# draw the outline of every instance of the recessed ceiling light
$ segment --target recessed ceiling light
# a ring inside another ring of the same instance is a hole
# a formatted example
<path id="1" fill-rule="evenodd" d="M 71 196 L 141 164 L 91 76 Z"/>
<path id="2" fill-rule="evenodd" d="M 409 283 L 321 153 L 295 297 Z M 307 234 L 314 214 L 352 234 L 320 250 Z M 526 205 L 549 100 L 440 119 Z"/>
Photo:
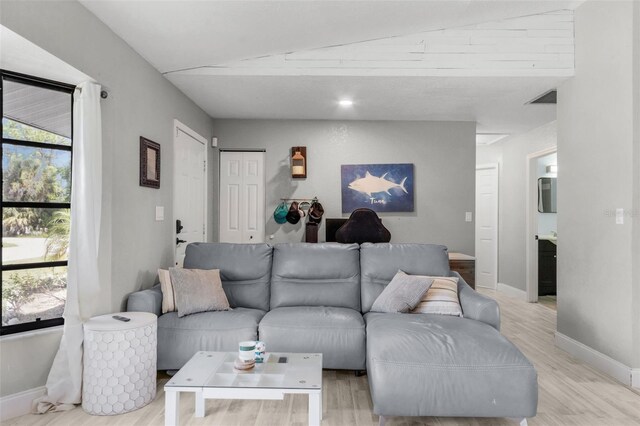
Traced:
<path id="1" fill-rule="evenodd" d="M 345 108 L 353 106 L 353 101 L 348 99 L 343 99 L 339 101 L 339 105 L 342 107 L 346 107 Z"/>

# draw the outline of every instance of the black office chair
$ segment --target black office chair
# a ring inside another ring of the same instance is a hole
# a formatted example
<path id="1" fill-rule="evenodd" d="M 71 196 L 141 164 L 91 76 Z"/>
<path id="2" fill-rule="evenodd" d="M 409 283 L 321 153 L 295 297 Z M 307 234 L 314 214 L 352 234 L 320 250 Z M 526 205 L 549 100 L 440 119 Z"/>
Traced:
<path id="1" fill-rule="evenodd" d="M 360 208 L 353 211 L 349 218 L 336 232 L 335 236 L 337 242 L 344 243 L 356 243 L 361 244 L 366 242 L 377 243 L 390 241 L 391 235 L 389 231 L 382 223 L 382 221 L 373 210 L 365 208 Z"/>

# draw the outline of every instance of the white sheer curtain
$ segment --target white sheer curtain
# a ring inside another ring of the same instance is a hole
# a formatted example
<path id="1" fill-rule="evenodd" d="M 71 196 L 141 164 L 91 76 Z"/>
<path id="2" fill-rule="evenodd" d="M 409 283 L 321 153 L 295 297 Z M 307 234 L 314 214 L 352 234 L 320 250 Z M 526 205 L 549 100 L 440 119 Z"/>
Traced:
<path id="1" fill-rule="evenodd" d="M 98 256 L 101 214 L 102 162 L 101 129 L 100 86 L 91 82 L 85 82 L 77 86 L 74 95 L 73 118 L 73 153 L 71 207 L 71 227 L 68 262 L 67 298 L 63 316 L 65 320 L 63 336 L 46 383 L 46 395 L 34 401 L 33 411 L 39 413 L 68 410 L 81 402 L 82 381 L 83 331 L 83 323 L 95 314 L 96 301 L 100 293 L 100 285 L 98 267 Z"/>

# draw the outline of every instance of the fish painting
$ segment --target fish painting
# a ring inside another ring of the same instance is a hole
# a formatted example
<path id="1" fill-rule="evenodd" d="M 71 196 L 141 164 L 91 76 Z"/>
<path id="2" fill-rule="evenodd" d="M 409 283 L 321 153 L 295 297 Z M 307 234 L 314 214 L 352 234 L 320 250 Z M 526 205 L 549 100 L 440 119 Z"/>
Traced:
<path id="1" fill-rule="evenodd" d="M 349 188 L 362 193 L 366 194 L 370 196 L 375 193 L 384 192 L 390 195 L 392 194 L 388 191 L 393 188 L 400 188 L 406 195 L 408 193 L 405 187 L 406 178 L 405 176 L 399 184 L 393 182 L 384 178 L 389 174 L 386 171 L 382 176 L 378 177 L 371 175 L 367 170 L 365 176 L 366 177 L 357 179 L 351 182 L 348 187 Z"/>
<path id="2" fill-rule="evenodd" d="M 341 165 L 342 213 L 349 213 L 358 208 L 368 208 L 378 212 L 414 212 L 414 175 L 413 164 L 363 164 L 359 165 Z"/>

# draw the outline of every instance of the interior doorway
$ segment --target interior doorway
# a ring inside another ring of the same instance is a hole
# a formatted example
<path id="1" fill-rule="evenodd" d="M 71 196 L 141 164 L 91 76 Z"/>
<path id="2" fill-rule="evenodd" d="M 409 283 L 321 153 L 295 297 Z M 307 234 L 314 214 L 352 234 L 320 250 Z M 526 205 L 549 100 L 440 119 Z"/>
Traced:
<path id="1" fill-rule="evenodd" d="M 476 280 L 475 286 L 493 289 L 497 289 L 498 277 L 498 244 L 499 188 L 499 167 L 497 162 L 492 164 L 478 165 L 476 169 L 476 220 L 475 224 Z"/>
<path id="2" fill-rule="evenodd" d="M 558 238 L 557 231 L 557 172 L 558 168 L 557 153 L 557 147 L 553 147 L 528 155 L 526 165 L 527 171 L 526 242 L 527 301 L 532 302 L 539 302 L 553 309 L 557 307 L 557 292 L 556 271 Z"/>
<path id="3" fill-rule="evenodd" d="M 207 215 L 206 206 L 207 184 L 207 140 L 176 119 L 174 125 L 174 159 L 173 220 L 175 227 L 174 239 L 171 243 L 175 245 L 175 266 L 182 266 L 186 247 L 189 243 L 207 241 L 207 234 L 206 219 Z"/>
<path id="4" fill-rule="evenodd" d="M 261 243 L 265 240 L 265 151 L 220 151 L 220 195 L 219 206 L 220 210 L 219 235 L 220 242 L 241 243 Z"/>

